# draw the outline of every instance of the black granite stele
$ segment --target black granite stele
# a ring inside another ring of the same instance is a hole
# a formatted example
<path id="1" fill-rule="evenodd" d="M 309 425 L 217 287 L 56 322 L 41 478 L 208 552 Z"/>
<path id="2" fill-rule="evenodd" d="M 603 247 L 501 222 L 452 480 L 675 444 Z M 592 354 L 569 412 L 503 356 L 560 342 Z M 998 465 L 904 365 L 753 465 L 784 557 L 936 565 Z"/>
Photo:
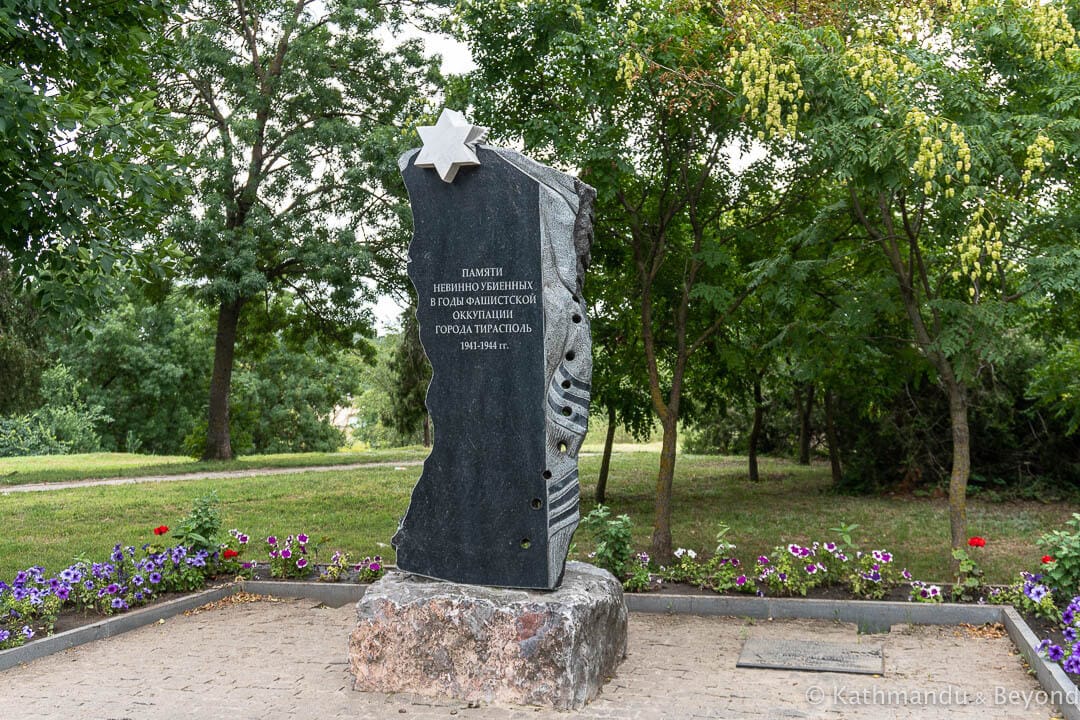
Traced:
<path id="1" fill-rule="evenodd" d="M 400 570 L 461 583 L 551 590 L 559 584 L 578 514 L 577 453 L 586 430 L 591 374 L 590 338 L 581 289 L 591 238 L 593 188 L 511 151 L 479 145 L 480 166 L 462 168 L 451 183 L 443 182 L 433 170 L 415 167 L 415 150 L 400 161 L 412 206 L 414 229 L 408 272 L 417 292 L 420 338 L 434 370 L 426 401 L 434 428 L 434 444 L 393 542 Z"/>

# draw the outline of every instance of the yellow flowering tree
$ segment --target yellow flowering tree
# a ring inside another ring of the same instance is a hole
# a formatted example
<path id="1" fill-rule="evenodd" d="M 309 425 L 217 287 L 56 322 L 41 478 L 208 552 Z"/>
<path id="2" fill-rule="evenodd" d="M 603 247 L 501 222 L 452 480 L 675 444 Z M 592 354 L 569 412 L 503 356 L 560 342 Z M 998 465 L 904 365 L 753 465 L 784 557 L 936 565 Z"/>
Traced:
<path id="1" fill-rule="evenodd" d="M 1049 287 L 1039 268 L 1061 268 L 1046 257 L 1067 255 L 1076 237 L 1050 230 L 1065 208 L 1080 126 L 1080 54 L 1075 3 L 1058 0 L 923 0 L 898 4 L 884 10 L 854 10 L 838 21 L 813 25 L 796 15 L 766 12 L 741 14 L 731 50 L 712 57 L 715 81 L 740 98 L 747 122 L 764 141 L 779 138 L 806 151 L 807 163 L 845 188 L 847 207 L 894 281 L 911 327 L 913 345 L 935 368 L 939 385 L 948 398 L 953 452 L 949 488 L 951 544 L 960 548 L 966 541 L 966 488 L 970 473 L 969 386 L 981 373 L 1005 355 L 1018 317 L 1015 301 Z"/>

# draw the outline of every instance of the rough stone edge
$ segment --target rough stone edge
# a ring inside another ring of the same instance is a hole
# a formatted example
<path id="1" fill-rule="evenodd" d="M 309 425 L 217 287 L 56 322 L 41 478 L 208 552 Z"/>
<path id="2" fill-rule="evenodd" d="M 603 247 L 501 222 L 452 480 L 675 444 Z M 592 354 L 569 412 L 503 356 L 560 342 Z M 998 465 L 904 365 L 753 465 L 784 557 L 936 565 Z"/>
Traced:
<path id="1" fill-rule="evenodd" d="M 241 588 L 232 584 L 220 586 L 191 595 L 101 620 L 92 624 L 55 634 L 23 646 L 0 651 L 0 671 L 84 644 L 114 636 L 152 624 L 159 620 L 168 618 L 236 593 Z"/>
<path id="2" fill-rule="evenodd" d="M 1043 690 L 1047 692 L 1051 703 L 1059 708 L 1067 720 L 1080 720 L 1080 689 L 1072 681 L 1060 666 L 1055 663 L 1049 663 L 1038 655 L 1037 650 L 1039 639 L 1015 609 L 1010 606 L 1003 608 L 1002 620 L 1013 643 L 1032 669 Z"/>

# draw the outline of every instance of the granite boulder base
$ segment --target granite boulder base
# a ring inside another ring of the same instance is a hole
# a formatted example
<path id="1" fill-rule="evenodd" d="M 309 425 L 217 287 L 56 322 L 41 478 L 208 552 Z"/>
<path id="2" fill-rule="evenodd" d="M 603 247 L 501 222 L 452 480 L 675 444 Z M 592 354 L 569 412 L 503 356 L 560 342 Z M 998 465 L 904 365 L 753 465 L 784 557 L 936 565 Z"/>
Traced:
<path id="1" fill-rule="evenodd" d="M 558 586 L 579 513 L 577 453 L 586 432 L 592 367 L 590 332 L 581 290 L 591 242 L 593 189 L 578 180 L 506 149 L 477 145 L 478 167 L 463 167 L 447 182 L 432 170 L 416 166 L 418 150 L 404 155 L 400 164 L 415 220 L 408 272 L 417 292 L 420 339 L 434 370 L 426 401 L 434 428 L 434 444 L 393 541 L 399 569 L 429 577 L 479 585 L 548 589 Z"/>
<path id="2" fill-rule="evenodd" d="M 358 624 L 350 640 L 349 663 L 357 690 L 411 693 L 477 702 L 497 702 L 548 706 L 565 710 L 579 708 L 594 698 L 625 656 L 627 645 L 627 613 L 620 584 L 610 573 L 585 563 L 569 562 L 561 588 L 553 592 L 487 588 L 436 581 L 398 572 L 388 574 L 369 588 L 358 605 Z"/>

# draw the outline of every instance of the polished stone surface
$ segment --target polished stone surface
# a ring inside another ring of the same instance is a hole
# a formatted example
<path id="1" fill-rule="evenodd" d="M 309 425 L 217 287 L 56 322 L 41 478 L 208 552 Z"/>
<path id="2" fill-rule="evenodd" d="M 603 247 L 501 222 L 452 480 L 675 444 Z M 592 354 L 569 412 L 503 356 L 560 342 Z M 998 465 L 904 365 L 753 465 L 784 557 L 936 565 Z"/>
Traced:
<path id="1" fill-rule="evenodd" d="M 417 291 L 420 338 L 434 370 L 426 401 L 434 426 L 433 448 L 393 541 L 400 569 L 429 577 L 480 585 L 550 589 L 557 586 L 578 518 L 577 452 L 586 430 L 591 376 L 590 339 L 582 287 L 591 238 L 593 189 L 569 176 L 539 165 L 520 154 L 480 145 L 476 150 L 480 166 L 462 168 L 451 183 L 443 182 L 436 173 L 416 166 L 416 151 L 402 157 L 402 172 L 410 194 L 415 232 L 410 249 L 409 275 Z"/>

